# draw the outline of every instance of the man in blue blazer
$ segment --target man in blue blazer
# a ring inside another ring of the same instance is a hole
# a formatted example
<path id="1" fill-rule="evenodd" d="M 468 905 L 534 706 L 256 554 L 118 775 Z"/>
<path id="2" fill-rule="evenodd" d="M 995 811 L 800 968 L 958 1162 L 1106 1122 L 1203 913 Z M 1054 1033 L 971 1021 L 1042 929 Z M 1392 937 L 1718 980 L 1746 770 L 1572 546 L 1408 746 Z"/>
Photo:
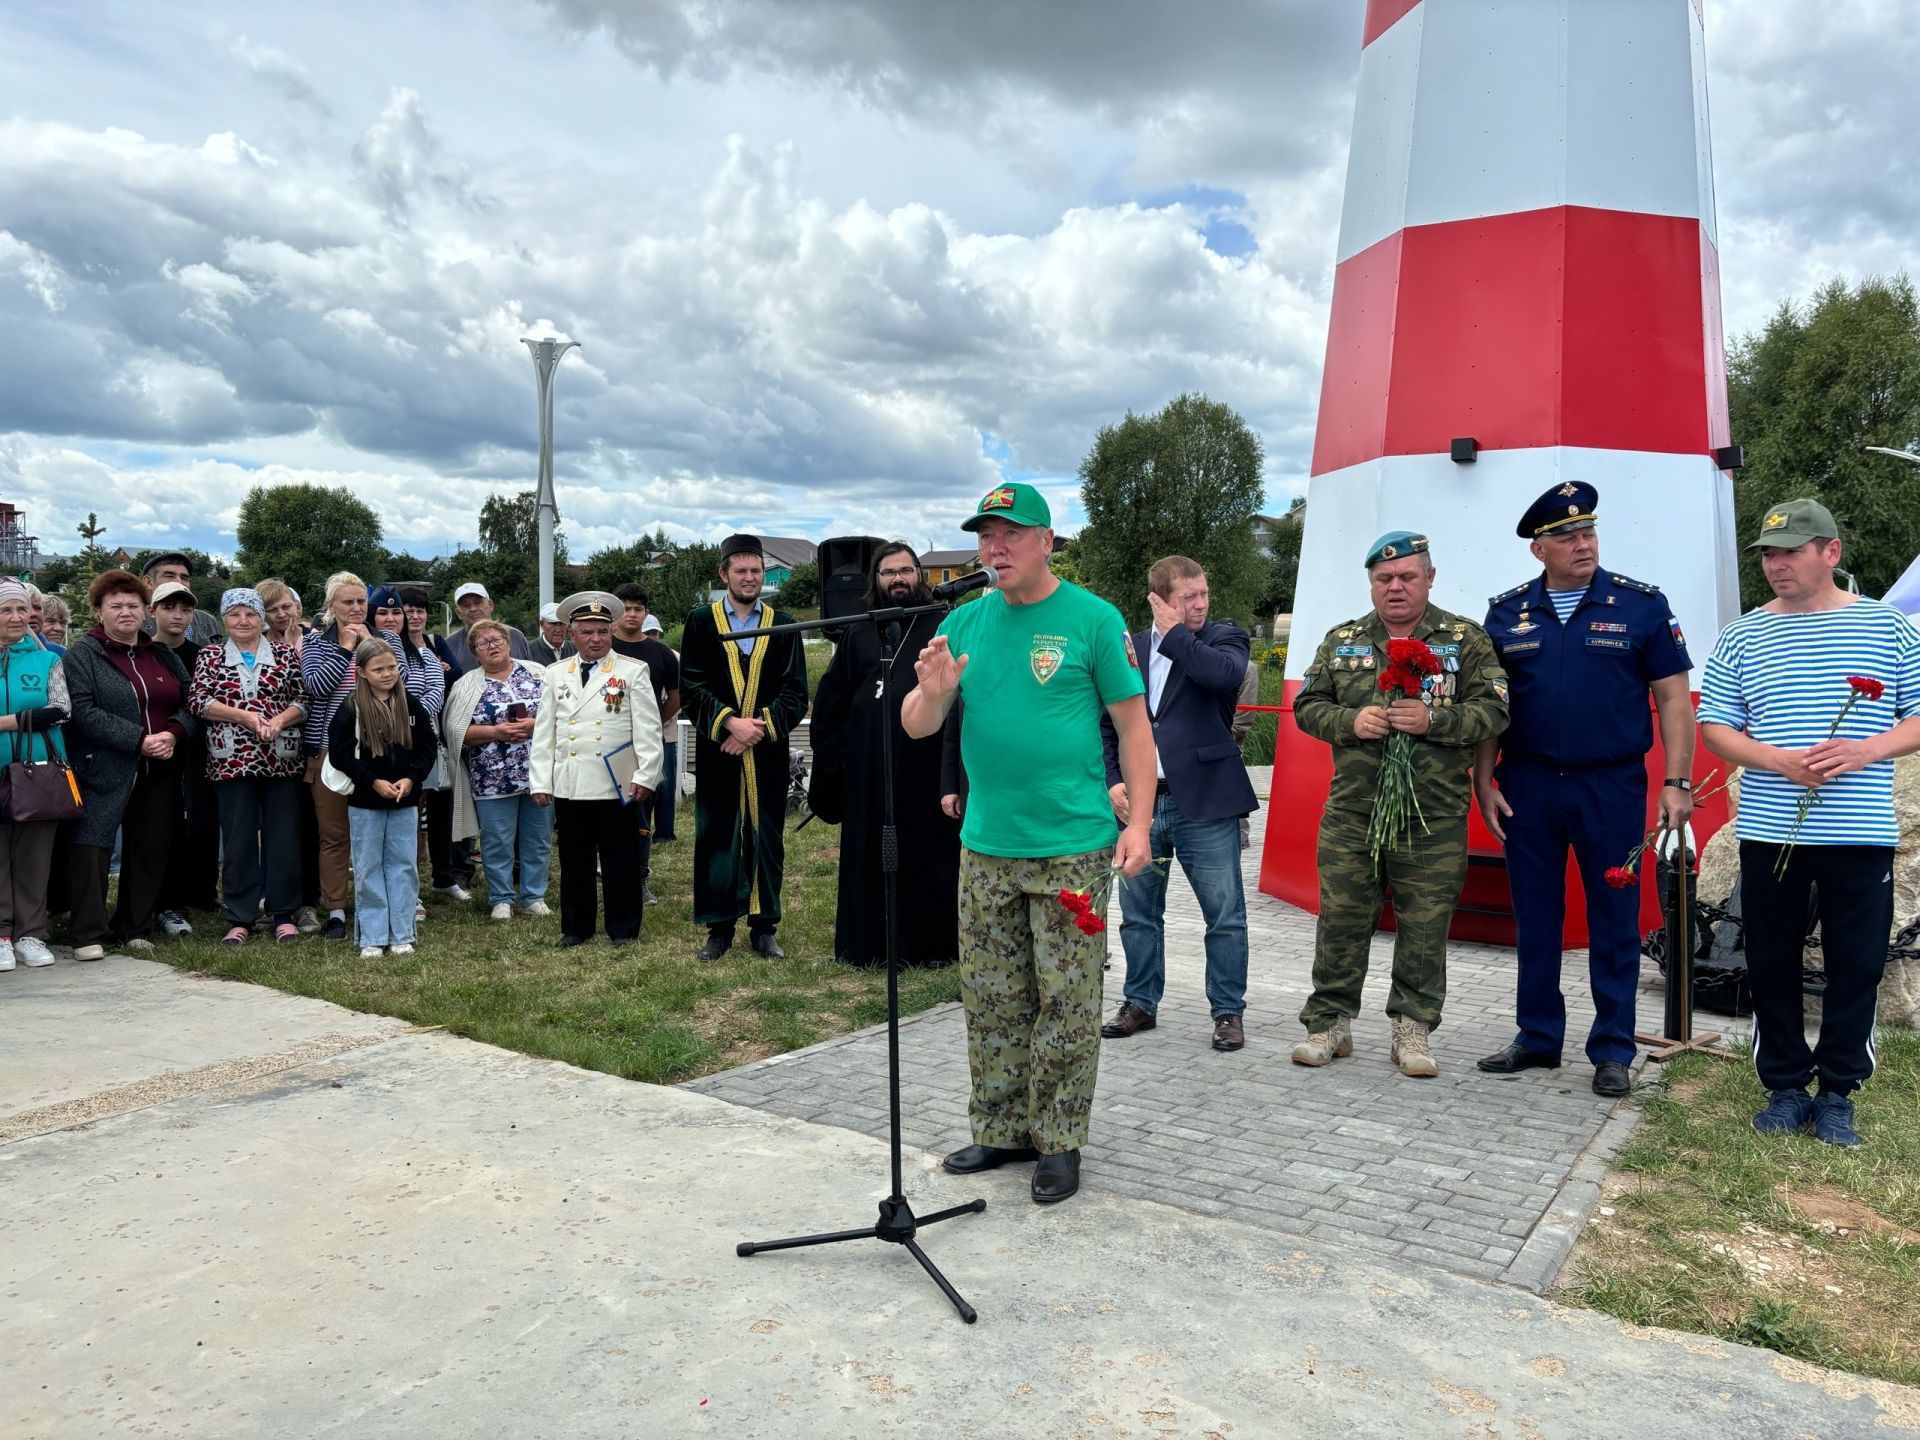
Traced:
<path id="1" fill-rule="evenodd" d="M 1157 786 L 1150 849 L 1156 862 L 1177 859 L 1197 898 L 1205 922 L 1206 988 L 1214 1025 L 1212 1048 L 1226 1052 L 1241 1049 L 1248 951 L 1239 821 L 1259 806 L 1231 728 L 1240 688 L 1249 664 L 1250 637 L 1234 623 L 1210 623 L 1208 581 L 1199 564 L 1181 555 L 1158 560 L 1148 572 L 1152 627 L 1129 637 L 1148 684 L 1147 700 L 1158 752 Z M 1127 962 L 1123 1004 L 1101 1032 L 1105 1038 L 1123 1038 L 1154 1027 L 1165 980 L 1164 913 L 1169 866 L 1156 864 L 1121 887 L 1121 939 Z M 1107 776 L 1116 815 L 1123 826 L 1129 821 L 1128 799 L 1118 764 L 1117 739 L 1110 723 L 1103 720 Z"/>

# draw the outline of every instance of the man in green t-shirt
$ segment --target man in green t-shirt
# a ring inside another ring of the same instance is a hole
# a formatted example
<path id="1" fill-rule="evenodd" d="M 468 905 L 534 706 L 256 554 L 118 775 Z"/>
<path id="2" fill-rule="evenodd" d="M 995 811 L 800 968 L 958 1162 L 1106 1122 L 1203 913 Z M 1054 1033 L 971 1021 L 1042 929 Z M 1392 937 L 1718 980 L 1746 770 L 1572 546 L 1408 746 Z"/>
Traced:
<path id="1" fill-rule="evenodd" d="M 964 1174 L 1037 1158 L 1031 1193 L 1039 1204 L 1063 1200 L 1076 1191 L 1098 1066 L 1104 937 L 1084 932 L 1058 896 L 1097 885 L 1109 864 L 1131 877 L 1148 866 L 1156 757 L 1140 673 L 1121 615 L 1111 604 L 1052 574 L 1050 509 L 1033 486 L 1012 482 L 989 491 L 963 526 L 978 536 L 982 564 L 996 574 L 994 590 L 952 612 L 915 663 L 919 681 L 902 706 L 902 726 L 916 739 L 938 732 L 957 695 L 964 699 L 961 753 L 970 785 L 961 833 L 960 962 L 972 1085 L 970 1116 L 974 1142 L 944 1158 L 946 1169 Z M 1133 817 L 1116 842 L 1103 761 L 1100 718 L 1113 720 Z"/>

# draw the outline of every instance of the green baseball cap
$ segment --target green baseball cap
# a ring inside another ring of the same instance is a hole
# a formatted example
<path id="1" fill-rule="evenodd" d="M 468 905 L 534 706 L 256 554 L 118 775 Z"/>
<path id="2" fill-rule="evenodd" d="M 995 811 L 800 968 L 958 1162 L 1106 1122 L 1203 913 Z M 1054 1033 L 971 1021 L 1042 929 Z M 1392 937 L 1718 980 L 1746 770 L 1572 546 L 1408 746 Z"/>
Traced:
<path id="1" fill-rule="evenodd" d="M 971 532 L 977 530 L 982 521 L 989 518 L 1000 518 L 1021 526 L 1051 527 L 1050 507 L 1036 488 L 1023 482 L 1008 482 L 996 486 L 981 499 L 974 514 L 962 523 L 962 529 Z"/>
<path id="2" fill-rule="evenodd" d="M 1794 548 L 1813 540 L 1838 539 L 1839 531 L 1831 513 L 1825 506 L 1810 497 L 1788 501 L 1770 508 L 1763 516 L 1759 535 L 1745 548 L 1749 550 L 1763 547 Z"/>

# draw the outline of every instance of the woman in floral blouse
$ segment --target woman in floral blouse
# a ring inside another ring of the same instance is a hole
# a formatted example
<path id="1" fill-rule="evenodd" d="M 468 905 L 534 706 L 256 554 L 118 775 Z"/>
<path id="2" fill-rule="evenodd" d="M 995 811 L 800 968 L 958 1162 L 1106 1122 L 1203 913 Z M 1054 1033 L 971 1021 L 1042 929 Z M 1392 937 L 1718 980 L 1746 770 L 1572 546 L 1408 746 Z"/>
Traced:
<path id="1" fill-rule="evenodd" d="M 462 758 L 454 769 L 453 839 L 479 834 L 493 920 L 512 918 L 512 874 L 517 840 L 521 907 L 529 915 L 544 916 L 550 913 L 544 897 L 548 886 L 552 811 L 532 803 L 529 781 L 532 732 L 546 682 L 540 669 L 511 655 L 507 627 L 490 619 L 476 622 L 468 631 L 468 643 L 479 664 L 458 679 L 446 700 L 444 726 L 449 753 Z"/>
<path id="2" fill-rule="evenodd" d="M 228 639 L 201 648 L 189 691 L 189 710 L 206 724 L 207 769 L 217 800 L 224 858 L 222 894 L 230 926 L 222 940 L 231 946 L 245 943 L 263 904 L 274 917 L 274 939 L 285 943 L 299 935 L 294 920 L 301 892 L 300 794 L 305 762 L 300 738 L 305 698 L 297 659 L 291 646 L 263 638 L 267 606 L 257 590 L 243 587 L 225 590 L 221 603 Z"/>

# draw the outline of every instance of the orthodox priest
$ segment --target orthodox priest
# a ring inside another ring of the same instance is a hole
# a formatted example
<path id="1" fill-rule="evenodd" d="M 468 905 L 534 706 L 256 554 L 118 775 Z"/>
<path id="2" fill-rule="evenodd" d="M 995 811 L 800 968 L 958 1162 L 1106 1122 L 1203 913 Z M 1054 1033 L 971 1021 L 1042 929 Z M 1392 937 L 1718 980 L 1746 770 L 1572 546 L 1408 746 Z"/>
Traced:
<path id="1" fill-rule="evenodd" d="M 937 632 L 942 615 L 930 612 L 880 626 L 858 623 L 845 629 L 815 697 L 811 726 L 813 749 L 810 802 L 817 817 L 842 826 L 835 936 L 835 958 L 858 967 L 885 964 L 885 892 L 880 843 L 886 816 L 881 744 L 891 744 L 900 889 L 913 897 L 910 921 L 903 912 L 899 926 L 899 956 L 904 965 L 943 966 L 953 963 L 958 953 L 959 822 L 941 811 L 942 736 L 913 739 L 898 724 L 902 700 L 918 684 L 913 662 Z M 870 569 L 868 609 L 930 605 L 933 598 L 914 550 L 896 541 L 879 548 Z"/>
<path id="2" fill-rule="evenodd" d="M 776 938 L 784 862 L 784 825 L 789 779 L 788 737 L 806 715 L 808 696 L 804 654 L 797 634 L 740 635 L 793 621 L 764 602 L 764 546 L 757 536 L 737 533 L 722 542 L 718 571 L 725 597 L 689 614 L 682 634 L 681 704 L 695 738 L 694 918 L 710 932 L 697 958 L 716 961 L 732 947 L 737 921 L 746 916 L 753 948 L 768 959 L 785 958 Z"/>

